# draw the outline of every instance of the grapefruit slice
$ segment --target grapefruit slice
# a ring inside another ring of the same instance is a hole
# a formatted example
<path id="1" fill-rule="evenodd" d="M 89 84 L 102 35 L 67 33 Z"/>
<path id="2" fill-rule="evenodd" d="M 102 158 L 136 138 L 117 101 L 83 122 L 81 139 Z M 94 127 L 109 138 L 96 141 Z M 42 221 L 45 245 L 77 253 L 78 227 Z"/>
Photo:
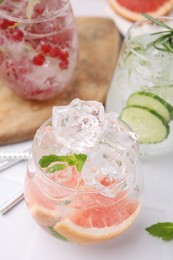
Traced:
<path id="1" fill-rule="evenodd" d="M 99 243 L 110 239 L 119 235 L 123 232 L 128 228 L 129 228 L 136 218 L 139 212 L 141 207 L 139 203 L 126 200 L 118 206 L 114 205 L 107 207 L 102 206 L 98 207 L 89 208 L 89 209 L 82 210 L 78 212 L 70 218 L 65 219 L 56 224 L 53 228 L 56 232 L 64 237 L 69 241 L 81 244 L 86 244 Z"/>
<path id="2" fill-rule="evenodd" d="M 33 204 L 31 208 L 30 206 L 30 210 L 31 214 L 34 218 L 38 224 L 45 226 L 51 225 L 51 223 L 54 223 L 55 219 L 57 219 L 58 218 L 55 211 L 50 209 L 48 209 L 37 204 L 34 204 L 34 206 Z"/>
<path id="3" fill-rule="evenodd" d="M 99 243 L 117 236 L 126 230 L 135 220 L 140 210 L 141 206 L 137 199 L 128 198 L 129 192 L 128 190 L 118 191 L 114 198 L 106 197 L 100 194 L 94 193 L 80 193 L 71 198 L 68 192 L 63 193 L 63 189 L 58 189 L 51 186 L 51 194 L 49 194 L 49 187 L 45 185 L 43 181 L 38 179 L 33 182 L 28 176 L 26 182 L 25 197 L 32 215 L 37 222 L 39 224 L 48 229 L 55 236 L 59 238 L 77 243 L 84 244 Z M 76 180 L 80 180 L 79 175 L 75 167 L 72 167 L 71 178 L 62 183 L 69 187 L 75 187 L 77 183 Z M 59 172 L 50 176 L 51 179 L 56 182 L 60 177 L 65 175 L 66 172 Z M 60 199 L 64 199 L 64 201 L 70 197 L 69 204 L 59 204 Z M 82 188 L 83 183 L 80 183 Z M 107 180 L 105 184 L 107 185 Z"/>
<path id="4" fill-rule="evenodd" d="M 152 16 L 162 16 L 168 14 L 169 12 L 173 7 L 173 5 L 172 0 L 147 0 L 143 1 L 139 0 L 130 0 L 132 1 L 126 0 L 109 0 L 109 3 L 112 8 L 116 13 L 125 18 L 129 20 L 134 22 L 139 20 L 144 17 L 140 14 L 143 13 L 147 13 L 151 15 Z"/>

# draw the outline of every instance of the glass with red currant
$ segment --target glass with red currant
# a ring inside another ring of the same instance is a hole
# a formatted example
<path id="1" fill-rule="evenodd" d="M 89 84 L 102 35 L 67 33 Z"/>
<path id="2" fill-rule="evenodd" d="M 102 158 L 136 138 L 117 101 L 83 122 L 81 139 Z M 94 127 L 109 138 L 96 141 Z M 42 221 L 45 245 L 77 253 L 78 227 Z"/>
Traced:
<path id="1" fill-rule="evenodd" d="M 78 50 L 78 36 L 75 22 L 75 18 L 69 0 L 0 0 L 0 75 L 2 82 L 18 95 L 26 99 L 39 100 L 49 99 L 56 96 L 64 90 L 73 74 L 77 62 Z"/>

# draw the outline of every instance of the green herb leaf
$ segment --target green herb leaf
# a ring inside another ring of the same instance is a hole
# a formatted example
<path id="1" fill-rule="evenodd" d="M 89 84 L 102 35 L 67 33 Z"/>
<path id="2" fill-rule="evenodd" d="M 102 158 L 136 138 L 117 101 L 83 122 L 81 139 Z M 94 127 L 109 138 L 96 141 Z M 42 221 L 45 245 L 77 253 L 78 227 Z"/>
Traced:
<path id="1" fill-rule="evenodd" d="M 46 156 L 42 156 L 39 162 L 40 167 L 44 168 L 48 167 L 51 163 L 56 162 L 65 162 L 70 166 L 76 166 L 77 169 L 80 173 L 82 169 L 84 164 L 87 159 L 87 155 L 85 154 L 77 154 L 62 156 L 58 156 L 54 154 L 53 154 Z"/>
<path id="2" fill-rule="evenodd" d="M 56 164 L 52 166 L 48 168 L 47 168 L 46 172 L 49 173 L 53 173 L 57 171 L 63 170 L 67 167 L 66 166 L 65 164 Z"/>
<path id="3" fill-rule="evenodd" d="M 156 19 L 149 15 L 145 13 L 142 13 L 142 14 L 145 18 L 162 27 L 167 29 L 169 30 L 165 30 L 158 32 L 150 34 L 153 35 L 162 35 L 159 38 L 152 42 L 153 46 L 160 51 L 168 52 L 169 53 L 173 53 L 173 28 L 171 27 L 167 24 Z"/>
<path id="4" fill-rule="evenodd" d="M 146 228 L 146 231 L 150 232 L 148 233 L 154 236 L 162 238 L 164 240 L 168 241 L 172 239 L 173 239 L 173 223 L 171 222 L 162 222 L 160 223 L 159 223 L 152 225 L 151 226 Z"/>
<path id="5" fill-rule="evenodd" d="M 145 13 L 142 13 L 143 16 L 147 19 L 158 25 L 162 27 L 164 27 L 172 31 L 173 31 L 173 28 L 172 28 L 168 25 L 163 22 L 160 21 Z"/>
<path id="6" fill-rule="evenodd" d="M 60 239 L 64 241 L 68 241 L 67 242 L 69 241 L 63 236 L 59 233 L 54 230 L 52 226 L 49 226 L 48 228 L 51 234 L 55 237 Z"/>

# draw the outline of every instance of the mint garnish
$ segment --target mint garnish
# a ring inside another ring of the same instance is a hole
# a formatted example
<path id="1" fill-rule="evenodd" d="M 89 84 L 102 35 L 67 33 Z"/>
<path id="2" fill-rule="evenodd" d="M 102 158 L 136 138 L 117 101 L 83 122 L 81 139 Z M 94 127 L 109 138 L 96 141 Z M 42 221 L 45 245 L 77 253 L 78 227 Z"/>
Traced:
<path id="1" fill-rule="evenodd" d="M 87 155 L 85 154 L 75 154 L 63 156 L 58 156 L 54 154 L 53 154 L 46 156 L 42 156 L 39 162 L 40 167 L 44 168 L 48 167 L 51 163 L 56 162 L 65 162 L 70 166 L 76 166 L 77 170 L 80 172 L 81 172 L 84 164 L 87 158 Z"/>
<path id="2" fill-rule="evenodd" d="M 62 164 L 56 164 L 46 169 L 46 173 L 53 173 L 57 171 L 64 170 L 66 167 L 66 165 Z"/>
<path id="3" fill-rule="evenodd" d="M 156 237 L 159 237 L 163 239 L 164 240 L 168 241 L 172 239 L 173 239 L 173 223 L 171 222 L 162 222 L 160 223 L 154 224 L 149 227 L 146 228 L 146 231 L 150 232 L 148 233 Z"/>

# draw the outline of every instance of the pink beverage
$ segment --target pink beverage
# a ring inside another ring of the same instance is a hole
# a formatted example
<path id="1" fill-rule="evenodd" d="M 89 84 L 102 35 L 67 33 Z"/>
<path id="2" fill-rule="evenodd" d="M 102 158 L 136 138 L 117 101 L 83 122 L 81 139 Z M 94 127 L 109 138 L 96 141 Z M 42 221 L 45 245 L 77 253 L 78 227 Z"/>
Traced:
<path id="1" fill-rule="evenodd" d="M 105 113 L 101 103 L 94 101 L 82 101 L 75 99 L 68 106 L 56 107 L 53 108 L 52 120 L 46 121 L 37 132 L 34 139 L 32 149 L 28 163 L 27 171 L 25 181 L 25 199 L 30 212 L 35 221 L 46 231 L 53 236 L 61 240 L 83 244 L 99 243 L 113 238 L 121 234 L 133 224 L 140 211 L 142 202 L 143 190 L 142 172 L 139 157 L 138 146 L 136 136 L 123 122 L 118 119 L 116 113 Z"/>
<path id="2" fill-rule="evenodd" d="M 77 62 L 78 46 L 78 38 L 74 15 L 69 0 L 21 0 L 5 0 L 0 3 L 0 75 L 3 83 L 20 96 L 27 99 L 40 100 L 49 99 L 56 96 L 64 90 L 73 74 Z"/>

